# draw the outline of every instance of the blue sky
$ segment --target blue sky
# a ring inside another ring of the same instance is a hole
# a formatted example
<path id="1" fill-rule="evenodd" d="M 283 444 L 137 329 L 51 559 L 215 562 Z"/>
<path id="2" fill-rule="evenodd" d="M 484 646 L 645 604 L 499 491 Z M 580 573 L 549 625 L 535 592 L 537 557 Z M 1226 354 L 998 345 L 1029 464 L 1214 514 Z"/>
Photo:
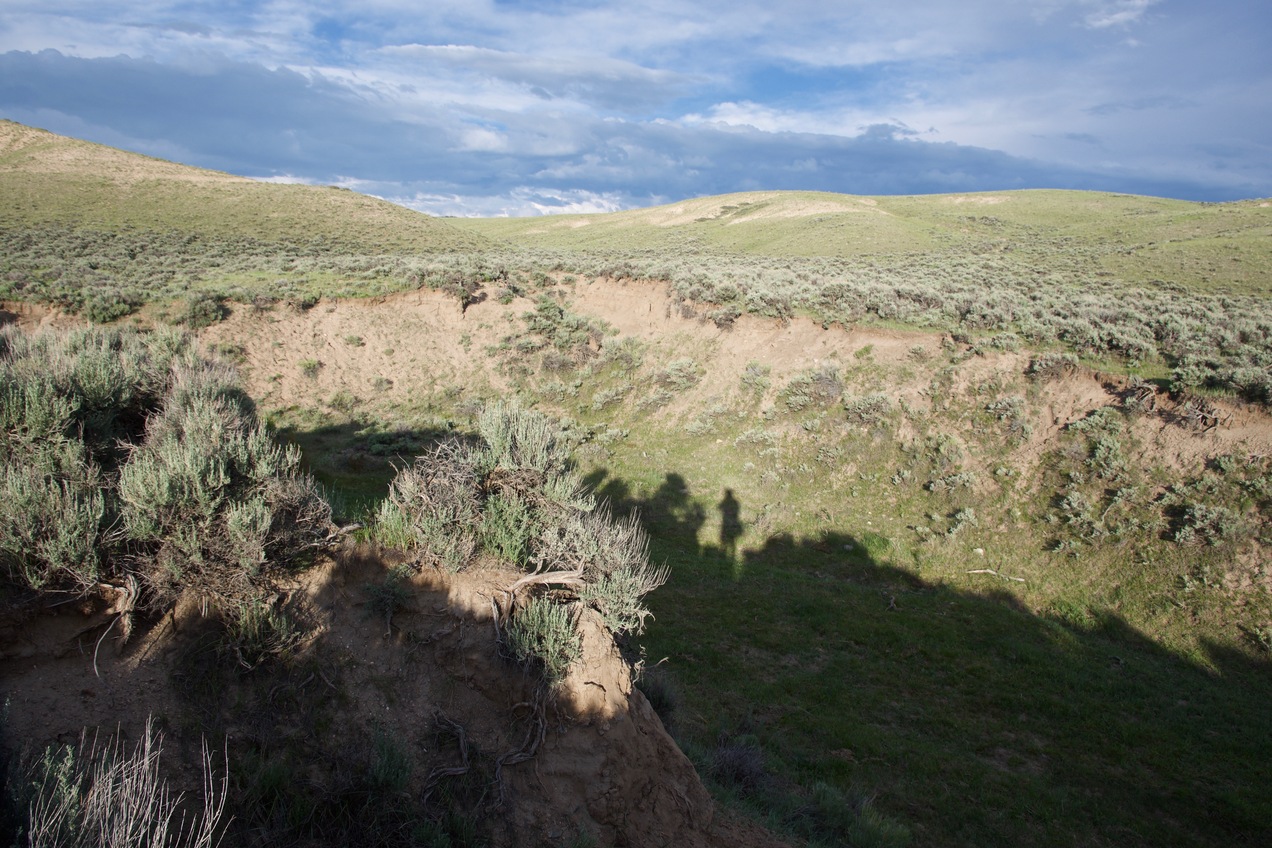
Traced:
<path id="1" fill-rule="evenodd" d="M 1272 4 L 1264 0 L 870 0 L 539 2 L 360 0 L 250 2 L 246 0 L 3 0 L 0 4 L 0 117 L 177 161 L 259 178 L 342 185 L 436 214 L 487 215 L 616 210 L 696 196 L 755 189 L 814 189 L 860 194 L 934 193 L 1023 188 L 1080 188 L 1209 200 L 1272 196 Z"/>

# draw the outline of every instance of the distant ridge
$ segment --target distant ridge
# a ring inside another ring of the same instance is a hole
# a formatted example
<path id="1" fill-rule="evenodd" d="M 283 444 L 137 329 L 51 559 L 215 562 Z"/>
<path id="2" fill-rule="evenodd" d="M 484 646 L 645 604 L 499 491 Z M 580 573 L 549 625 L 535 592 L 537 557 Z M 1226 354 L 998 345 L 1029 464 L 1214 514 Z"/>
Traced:
<path id="1" fill-rule="evenodd" d="M 1255 200 L 1216 204 L 1100 192 L 1057 190 L 1025 190 L 941 195 L 868 197 L 809 191 L 757 191 L 691 199 L 650 208 L 611 213 L 528 218 L 460 219 L 454 223 L 466 230 L 520 246 L 585 251 L 649 251 L 660 255 L 718 253 L 776 257 L 871 257 L 918 252 L 1035 254 L 1049 263 L 1057 252 L 1078 256 L 1096 273 L 1109 272 L 1131 281 L 1173 280 L 1205 288 L 1210 283 L 1262 290 L 1262 284 L 1250 284 L 1272 265 L 1272 202 Z"/>
<path id="2" fill-rule="evenodd" d="M 372 197 L 333 187 L 266 183 L 221 172 L 192 167 L 63 136 L 0 119 L 0 227 L 13 230 L 53 225 L 111 232 L 123 230 L 178 231 L 218 238 L 248 237 L 258 241 L 300 244 L 318 242 L 355 253 L 416 253 L 481 250 L 489 244 L 483 236 L 459 230 L 436 218 Z"/>

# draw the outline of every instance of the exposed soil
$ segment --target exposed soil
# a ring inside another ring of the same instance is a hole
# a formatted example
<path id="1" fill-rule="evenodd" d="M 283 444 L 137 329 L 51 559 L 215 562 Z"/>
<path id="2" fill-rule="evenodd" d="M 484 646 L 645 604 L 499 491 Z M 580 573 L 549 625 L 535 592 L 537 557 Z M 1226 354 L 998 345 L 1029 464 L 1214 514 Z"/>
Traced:
<path id="1" fill-rule="evenodd" d="M 57 605 L 11 605 L 0 617 L 0 671 L 11 706 L 8 733 L 33 745 L 76 742 L 85 727 L 136 738 L 149 715 L 157 716 L 167 735 L 166 770 L 176 787 L 198 792 L 198 738 L 206 732 L 215 748 L 223 738 L 236 769 L 263 750 L 325 753 L 305 760 L 316 769 L 309 779 L 318 788 L 337 782 L 342 769 L 364 758 L 378 734 L 386 734 L 411 761 L 410 791 L 416 798 L 444 790 L 447 781 L 483 789 L 469 813 L 488 821 L 493 845 L 560 844 L 587 833 L 604 845 L 780 846 L 776 839 L 747 823 L 715 817 L 712 800 L 642 694 L 632 685 L 630 669 L 599 619 L 582 616 L 583 655 L 557 689 L 547 692 L 534 676 L 499 654 L 491 603 L 517 575 L 490 569 L 450 575 L 425 567 L 408 580 L 409 598 L 390 619 L 369 610 L 374 587 L 384 581 L 388 563 L 372 551 L 351 549 L 310 569 L 285 588 L 277 602 L 307 622 L 311 633 L 289 662 L 246 670 L 217 649 L 220 629 L 199 599 L 190 597 L 124 645 L 110 588 L 93 598 Z M 244 821 L 236 837 L 252 835 Z"/>
<path id="2" fill-rule="evenodd" d="M 368 409 L 405 405 L 421 393 L 452 386 L 501 393 L 507 386 L 485 349 L 524 327 L 519 319 L 532 305 L 522 298 L 504 306 L 490 299 L 461 310 L 453 298 L 435 291 L 422 290 L 378 299 L 325 301 L 305 313 L 281 309 L 260 312 L 241 306 L 228 320 L 205 331 L 207 341 L 241 349 L 250 393 L 268 408 L 315 405 L 345 392 Z M 651 352 L 664 361 L 689 356 L 704 368 L 703 380 L 677 398 L 664 413 L 673 416 L 702 409 L 707 399 L 730 395 L 749 361 L 771 368 L 770 400 L 795 373 L 829 362 L 844 368 L 864 360 L 891 369 L 886 386 L 866 381 L 849 388 L 856 393 L 879 391 L 922 410 L 928 407 L 932 366 L 914 362 L 916 347 L 932 357 L 939 353 L 939 337 L 931 333 L 864 327 L 826 327 L 799 316 L 786 322 L 742 315 L 728 331 L 682 313 L 663 284 L 609 280 L 577 285 L 569 295 L 571 310 L 604 321 L 619 334 L 649 343 Z M 1178 401 L 1158 392 L 1154 409 L 1135 420 L 1131 430 L 1144 457 L 1171 470 L 1196 470 L 1210 457 L 1227 453 L 1239 456 L 1272 454 L 1272 427 L 1265 411 L 1249 405 L 1214 400 L 1223 417 L 1219 425 L 1203 430 L 1185 421 Z M 1118 403 L 1127 381 L 1119 377 L 1082 369 L 1041 386 L 1041 401 L 1031 419 L 1032 434 L 1003 458 L 1025 473 L 1052 447 L 1063 428 L 1102 407 Z M 959 364 L 950 389 L 958 395 L 999 375 L 1011 380 L 1023 373 L 1029 358 L 1020 353 L 987 352 Z M 308 359 L 321 365 L 308 377 L 301 365 Z"/>

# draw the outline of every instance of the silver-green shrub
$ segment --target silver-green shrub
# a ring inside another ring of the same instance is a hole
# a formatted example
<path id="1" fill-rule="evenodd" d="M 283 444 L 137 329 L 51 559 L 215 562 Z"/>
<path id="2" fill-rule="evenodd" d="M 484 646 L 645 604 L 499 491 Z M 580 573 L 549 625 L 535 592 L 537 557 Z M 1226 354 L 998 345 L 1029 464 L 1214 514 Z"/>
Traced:
<path id="1" fill-rule="evenodd" d="M 540 596 L 531 598 L 524 606 L 514 611 L 504 628 L 503 635 L 506 646 L 517 661 L 528 666 L 539 666 L 545 680 L 551 685 L 565 678 L 570 666 L 580 657 L 582 649 L 581 640 L 575 626 L 574 619 L 567 607 L 549 598 Z"/>
<path id="2" fill-rule="evenodd" d="M 865 396 L 844 398 L 843 404 L 848 422 L 864 425 L 873 425 L 879 423 L 892 413 L 892 402 L 884 393 L 873 393 Z"/>
<path id="3" fill-rule="evenodd" d="M 565 426 L 543 415 L 499 404 L 485 409 L 479 419 L 481 444 L 447 441 L 398 472 L 377 515 L 376 537 L 383 544 L 421 551 L 437 565 L 454 572 L 465 566 L 480 552 L 536 576 L 529 584 L 555 584 L 573 589 L 579 602 L 596 610 L 616 635 L 639 633 L 649 613 L 642 603 L 644 596 L 666 580 L 666 571 L 648 564 L 648 541 L 635 516 L 620 521 L 594 499 L 569 463 L 569 440 Z"/>
<path id="4" fill-rule="evenodd" d="M 377 513 L 376 535 L 381 544 L 402 548 L 420 549 L 448 571 L 457 571 L 466 565 L 477 549 L 477 530 L 481 522 L 479 466 L 482 460 L 481 452 L 458 442 L 446 442 L 399 471 Z"/>
<path id="5" fill-rule="evenodd" d="M 105 512 L 105 498 L 97 469 L 85 461 L 81 445 L 65 440 L 53 440 L 0 464 L 0 563 L 8 577 L 35 589 L 62 587 L 82 591 L 97 582 L 100 567 L 99 546 Z"/>
<path id="6" fill-rule="evenodd" d="M 246 590 L 267 563 L 284 563 L 327 536 L 330 526 L 330 508 L 311 479 L 301 473 L 299 449 L 280 446 L 216 377 L 178 373 L 164 410 L 149 421 L 144 441 L 134 450 L 120 472 L 118 489 L 123 526 L 129 539 L 143 548 L 147 580 L 163 596 L 188 586 L 234 595 Z"/>
<path id="7" fill-rule="evenodd" d="M 641 632 L 649 611 L 643 604 L 643 597 L 665 582 L 668 576 L 666 568 L 653 567 L 648 560 L 648 538 L 635 515 L 619 520 L 603 507 L 590 512 L 569 513 L 558 523 L 545 529 L 538 540 L 533 553 L 532 563 L 536 571 L 577 571 L 582 575 L 577 590 L 580 601 L 598 611 L 611 631 L 620 635 Z"/>

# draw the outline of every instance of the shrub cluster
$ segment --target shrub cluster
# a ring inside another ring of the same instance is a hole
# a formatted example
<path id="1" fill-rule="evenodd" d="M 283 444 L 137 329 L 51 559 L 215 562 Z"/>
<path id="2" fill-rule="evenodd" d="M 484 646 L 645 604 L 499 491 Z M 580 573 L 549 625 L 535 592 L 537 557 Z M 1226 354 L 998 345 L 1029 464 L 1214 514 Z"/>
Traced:
<path id="1" fill-rule="evenodd" d="M 0 568 L 8 578 L 33 589 L 85 590 L 102 578 L 140 577 L 156 604 L 188 587 L 230 599 L 246 596 L 267 567 L 286 563 L 328 536 L 331 511 L 311 480 L 299 472 L 299 451 L 280 448 L 259 424 L 230 367 L 195 356 L 189 335 L 168 329 L 149 333 L 95 329 L 28 335 L 12 327 L 0 332 L 0 497 L 6 505 L 0 516 Z"/>
<path id="2" fill-rule="evenodd" d="M 649 613 L 642 598 L 665 581 L 667 574 L 648 562 L 648 541 L 635 516 L 619 521 L 587 491 L 568 460 L 572 440 L 562 426 L 537 413 L 494 404 L 479 416 L 479 440 L 445 442 L 398 472 L 377 515 L 377 536 L 381 543 L 415 550 L 436 566 L 455 572 L 486 556 L 525 573 L 524 584 L 531 589 L 552 585 L 568 588 L 569 602 L 593 608 L 618 637 L 640 632 Z M 511 610 L 505 636 L 513 641 L 512 654 L 525 661 L 530 653 L 538 657 L 549 676 L 555 678 L 564 620 L 573 632 L 573 617 L 547 611 L 544 605 L 560 606 L 559 594 L 537 596 Z M 553 656 L 534 652 L 535 644 Z"/>

